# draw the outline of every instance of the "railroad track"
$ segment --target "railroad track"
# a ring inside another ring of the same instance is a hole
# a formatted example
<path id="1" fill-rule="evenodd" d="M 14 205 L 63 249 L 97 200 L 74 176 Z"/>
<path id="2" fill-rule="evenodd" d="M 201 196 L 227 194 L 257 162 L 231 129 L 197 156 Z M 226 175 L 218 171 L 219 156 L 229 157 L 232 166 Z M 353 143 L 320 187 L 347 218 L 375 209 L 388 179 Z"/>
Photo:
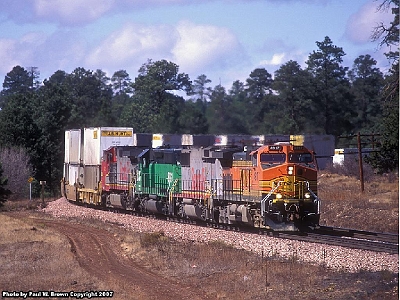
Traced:
<path id="1" fill-rule="evenodd" d="M 181 220 L 178 218 L 168 218 L 167 216 L 166 220 L 177 222 L 182 222 L 189 223 L 200 226 L 206 226 L 221 230 L 236 231 L 272 236 L 280 238 L 301 241 L 325 244 L 339 246 L 348 248 L 365 250 L 379 252 L 383 252 L 391 254 L 399 254 L 399 234 L 382 233 L 363 231 L 351 229 L 328 227 L 324 226 L 306 231 L 296 231 L 292 232 L 264 230 L 263 229 L 233 225 L 221 224 L 212 224 L 200 221 Z"/>
<path id="2" fill-rule="evenodd" d="M 128 211 L 120 209 L 102 208 L 104 210 L 120 213 L 133 215 L 150 218 L 161 219 L 172 222 L 184 223 L 198 226 L 211 227 L 220 230 L 237 231 L 271 236 L 279 238 L 332 245 L 355 249 L 368 250 L 368 251 L 383 252 L 391 254 L 399 254 L 399 235 L 397 234 L 372 232 L 350 229 L 321 226 L 317 228 L 300 231 L 286 232 L 288 231 L 273 231 L 265 229 L 244 226 L 208 223 L 204 221 L 184 219 L 183 218 L 160 215 L 148 214 L 140 212 Z"/>
<path id="3" fill-rule="evenodd" d="M 276 236 L 282 238 L 304 241 L 309 242 L 320 243 L 344 247 L 378 252 L 383 252 L 391 254 L 399 254 L 399 234 L 382 233 L 363 231 L 351 229 L 329 227 L 321 226 L 321 227 L 303 232 L 278 232 L 273 234 Z"/>

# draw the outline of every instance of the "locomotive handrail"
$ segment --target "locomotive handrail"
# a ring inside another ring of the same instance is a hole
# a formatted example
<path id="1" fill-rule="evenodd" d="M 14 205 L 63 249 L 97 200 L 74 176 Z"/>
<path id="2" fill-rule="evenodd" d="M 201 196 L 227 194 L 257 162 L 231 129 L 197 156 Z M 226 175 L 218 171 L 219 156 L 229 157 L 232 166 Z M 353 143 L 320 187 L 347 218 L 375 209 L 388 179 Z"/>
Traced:
<path id="1" fill-rule="evenodd" d="M 310 186 L 309 181 L 306 181 L 307 187 L 307 188 L 310 193 L 314 198 L 314 201 L 318 202 L 317 203 L 317 214 L 320 214 L 320 204 L 321 200 L 320 199 L 310 188 Z"/>
<path id="2" fill-rule="evenodd" d="M 176 186 L 179 180 L 180 179 L 175 179 L 170 189 L 169 190 L 168 196 L 169 208 L 169 212 L 172 216 L 173 214 L 173 194 Z"/>
<path id="3" fill-rule="evenodd" d="M 271 190 L 261 201 L 261 216 L 264 217 L 265 207 L 265 203 L 275 190 L 279 187 L 281 183 L 285 182 L 283 181 L 278 181 L 278 184 L 272 189 Z"/>

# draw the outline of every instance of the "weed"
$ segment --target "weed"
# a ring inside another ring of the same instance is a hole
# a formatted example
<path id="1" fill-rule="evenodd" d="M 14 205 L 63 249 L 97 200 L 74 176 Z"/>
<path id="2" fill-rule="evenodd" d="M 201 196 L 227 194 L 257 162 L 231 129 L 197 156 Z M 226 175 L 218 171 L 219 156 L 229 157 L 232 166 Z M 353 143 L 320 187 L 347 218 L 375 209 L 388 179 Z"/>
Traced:
<path id="1" fill-rule="evenodd" d="M 164 232 L 160 231 L 160 232 L 147 233 L 143 233 L 140 237 L 140 243 L 141 247 L 146 248 L 148 248 L 156 246 L 160 248 L 161 247 L 165 244 L 168 243 L 168 237 L 165 236 Z"/>

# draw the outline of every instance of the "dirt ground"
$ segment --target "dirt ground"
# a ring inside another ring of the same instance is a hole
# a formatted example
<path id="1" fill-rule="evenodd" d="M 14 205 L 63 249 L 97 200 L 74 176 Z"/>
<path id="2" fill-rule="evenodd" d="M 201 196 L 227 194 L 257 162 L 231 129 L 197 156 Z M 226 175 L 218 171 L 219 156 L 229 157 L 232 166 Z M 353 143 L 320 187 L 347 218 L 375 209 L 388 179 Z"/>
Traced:
<path id="1" fill-rule="evenodd" d="M 107 287 L 106 291 L 112 291 L 117 299 L 169 299 L 173 300 L 178 299 L 208 299 L 208 298 L 193 292 L 190 286 L 186 286 L 180 282 L 171 278 L 163 277 L 129 258 L 123 253 L 117 236 L 102 228 L 97 228 L 77 223 L 72 223 L 65 220 L 57 220 L 41 218 L 36 213 L 34 217 L 26 212 L 15 212 L 7 215 L 11 217 L 24 220 L 29 219 L 29 223 L 35 228 L 45 228 L 49 232 L 54 232 L 59 233 L 66 237 L 70 245 L 70 249 L 74 256 L 79 266 L 85 270 L 91 278 L 106 283 Z M 2 290 L 20 290 L 20 286 L 8 287 L 1 286 Z M 119 291 L 119 295 L 115 295 L 115 291 Z M 76 281 L 72 281 L 72 285 L 76 284 Z"/>
<path id="2" fill-rule="evenodd" d="M 14 207 L 0 213 L 0 288 L 3 298 L 23 299 L 22 295 L 17 296 L 10 292 L 64 292 L 53 299 L 92 298 L 101 291 L 111 292 L 112 299 L 256 299 L 399 299 L 398 273 L 361 271 L 357 273 L 333 271 L 323 267 L 300 263 L 296 259 L 283 261 L 278 259 L 263 260 L 258 256 L 220 244 L 202 245 L 172 241 L 162 235 L 139 235 L 123 229 L 117 225 L 98 221 L 68 220 L 56 219 L 35 210 L 30 203 L 19 208 Z M 356 194 L 348 179 L 340 179 L 341 192 L 347 188 L 352 193 L 340 199 L 336 194 L 338 189 L 334 189 L 324 181 L 320 181 L 320 191 L 326 201 L 322 220 L 327 224 L 351 228 L 361 223 L 365 228 L 358 229 L 398 232 L 398 190 L 385 184 L 378 193 Z M 386 196 L 384 203 L 376 201 L 380 194 L 386 195 L 391 189 L 397 196 Z M 349 213 L 357 209 L 357 218 Z M 356 200 L 349 204 L 349 198 Z"/>
<path id="3" fill-rule="evenodd" d="M 111 291 L 114 299 L 283 299 L 398 299 L 398 275 L 387 272 L 360 272 L 355 274 L 343 272 L 335 272 L 322 267 L 303 264 L 293 261 L 270 260 L 266 261 L 242 251 L 217 244 L 211 246 L 178 243 L 156 235 L 148 235 L 139 255 L 131 256 L 120 245 L 132 245 L 144 238 L 123 230 L 116 225 L 105 224 L 100 221 L 88 224 L 79 220 L 67 220 L 53 219 L 41 213 L 31 211 L 1 212 L 0 222 L 4 223 L 14 222 L 10 235 L 0 243 L 0 272 L 8 275 L 0 277 L 0 290 L 5 291 L 49 291 L 64 292 Z M 201 257 L 188 262 L 188 267 L 181 267 L 177 264 L 189 256 L 197 256 Z M 89 298 L 88 294 L 75 294 L 72 298 Z M 4 243 L 9 239 L 16 239 L 14 243 Z M 202 270 L 201 263 L 207 266 Z"/>

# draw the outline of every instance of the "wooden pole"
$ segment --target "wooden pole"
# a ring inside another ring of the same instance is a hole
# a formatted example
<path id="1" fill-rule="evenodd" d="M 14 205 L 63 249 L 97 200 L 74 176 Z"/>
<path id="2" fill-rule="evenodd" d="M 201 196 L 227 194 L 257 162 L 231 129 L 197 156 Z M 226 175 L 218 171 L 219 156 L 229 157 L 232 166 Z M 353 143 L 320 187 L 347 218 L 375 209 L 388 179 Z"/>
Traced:
<path id="1" fill-rule="evenodd" d="M 357 135 L 357 139 L 359 164 L 359 170 L 361 186 L 361 191 L 363 194 L 364 190 L 364 177 L 363 170 L 362 153 L 361 142 L 361 138 L 360 131 Z"/>
<path id="2" fill-rule="evenodd" d="M 47 181 L 40 181 L 41 189 L 42 206 L 43 209 L 45 207 L 44 194 L 44 189 L 46 182 Z"/>

